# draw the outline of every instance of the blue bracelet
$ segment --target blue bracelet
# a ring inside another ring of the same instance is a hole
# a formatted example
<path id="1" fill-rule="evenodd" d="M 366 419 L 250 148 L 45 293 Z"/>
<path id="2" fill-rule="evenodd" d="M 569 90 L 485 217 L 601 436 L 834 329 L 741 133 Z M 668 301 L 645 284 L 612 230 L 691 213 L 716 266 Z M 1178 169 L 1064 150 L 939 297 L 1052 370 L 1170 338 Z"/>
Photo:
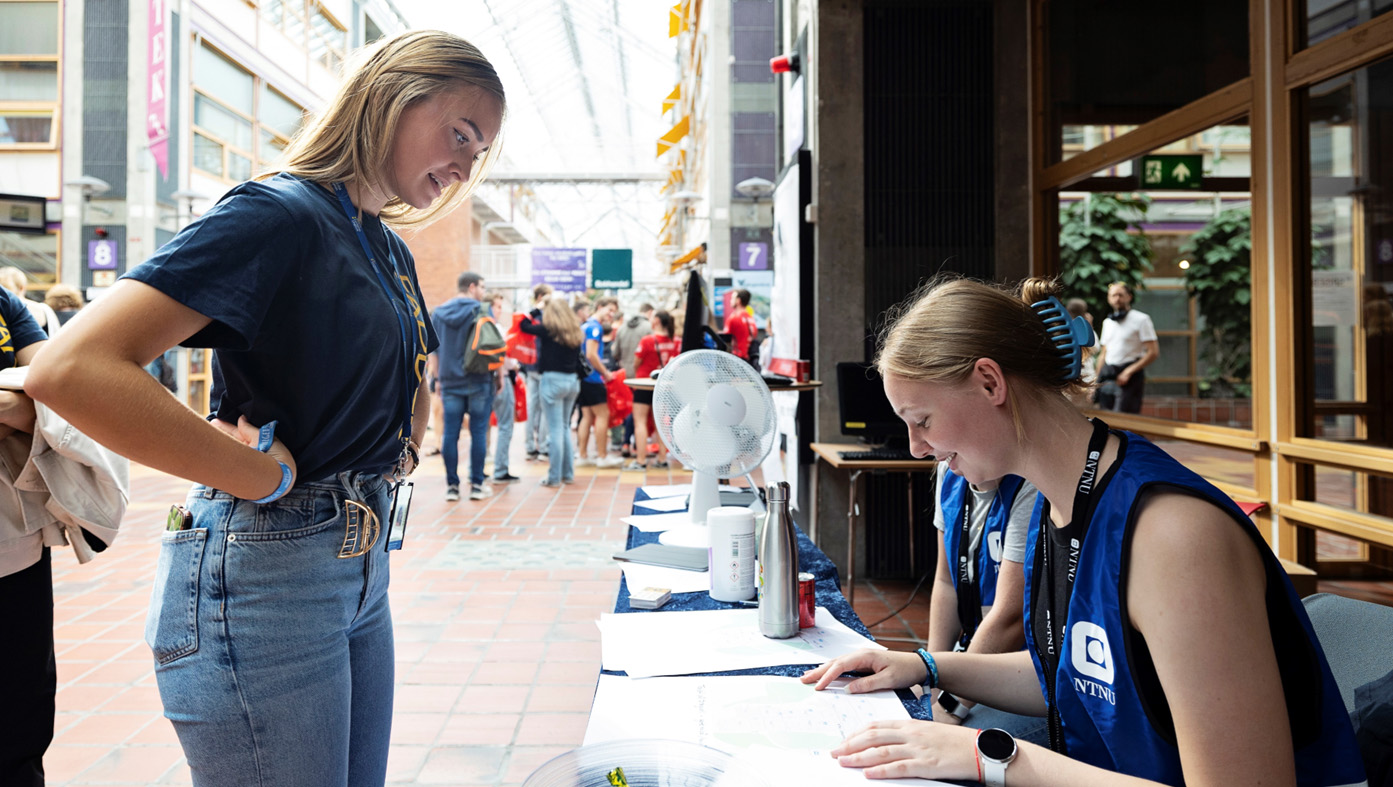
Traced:
<path id="1" fill-rule="evenodd" d="M 939 683 L 939 677 L 935 661 L 932 655 L 927 652 L 922 648 L 918 648 L 916 652 L 924 663 L 927 672 L 925 685 L 930 689 L 934 689 L 938 687 Z"/>
<path id="2" fill-rule="evenodd" d="M 292 473 L 288 465 L 277 460 L 281 469 L 282 477 L 279 486 L 269 495 L 258 500 L 250 501 L 255 504 L 263 504 L 275 501 L 283 496 L 290 490 L 292 483 Z"/>
<path id="3" fill-rule="evenodd" d="M 291 470 L 286 464 L 277 460 L 282 472 L 282 479 L 277 489 L 267 496 L 257 500 L 251 501 L 255 504 L 265 504 L 278 499 L 283 496 L 289 491 L 293 479 Z M 279 423 L 276 419 L 259 428 L 257 450 L 266 453 L 273 444 L 275 431 Z"/>

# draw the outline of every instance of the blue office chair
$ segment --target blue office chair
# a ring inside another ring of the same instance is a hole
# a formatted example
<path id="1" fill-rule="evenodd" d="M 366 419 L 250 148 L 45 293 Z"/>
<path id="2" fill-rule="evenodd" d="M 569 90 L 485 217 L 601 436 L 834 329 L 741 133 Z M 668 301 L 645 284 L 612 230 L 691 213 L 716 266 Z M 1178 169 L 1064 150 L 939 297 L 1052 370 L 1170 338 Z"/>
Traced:
<path id="1" fill-rule="evenodd" d="M 1388 784 L 1393 775 L 1387 744 L 1393 737 L 1393 646 L 1393 608 L 1321 592 L 1302 600 L 1325 654 L 1347 710 L 1352 714 L 1359 734 L 1370 786 Z"/>

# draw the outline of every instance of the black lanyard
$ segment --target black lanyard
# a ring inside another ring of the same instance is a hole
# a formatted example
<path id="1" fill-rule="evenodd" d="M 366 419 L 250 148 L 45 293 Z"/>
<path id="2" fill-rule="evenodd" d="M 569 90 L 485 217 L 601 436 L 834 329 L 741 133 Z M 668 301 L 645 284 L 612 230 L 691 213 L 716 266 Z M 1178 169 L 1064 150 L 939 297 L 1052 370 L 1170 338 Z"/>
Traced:
<path id="1" fill-rule="evenodd" d="M 970 484 L 965 484 L 966 492 L 958 542 L 957 601 L 958 615 L 962 631 L 960 642 L 964 647 L 970 642 L 982 620 L 980 595 L 978 586 L 970 576 L 970 565 L 974 556 L 971 549 L 970 534 L 975 492 Z M 987 524 L 984 523 L 982 537 L 985 542 Z"/>
<path id="2" fill-rule="evenodd" d="M 409 332 L 408 321 L 412 315 L 412 300 L 406 291 L 405 278 L 399 271 L 389 241 L 387 248 L 391 275 L 399 281 L 399 290 L 394 290 L 388 283 L 381 270 L 344 185 L 340 182 L 334 182 L 332 186 L 347 217 L 354 229 L 370 265 L 391 304 L 401 331 L 405 357 L 405 397 L 403 422 L 400 432 L 404 454 L 411 436 L 416 394 L 422 374 L 416 360 L 417 350 L 414 336 Z M 398 305 L 397 292 L 401 294 L 401 306 Z M 424 327 L 418 318 L 418 329 Z M 416 379 L 413 386 L 413 371 Z"/>
<path id="3" fill-rule="evenodd" d="M 1099 481 L 1098 470 L 1109 433 L 1107 424 L 1095 417 L 1085 460 L 1085 467 L 1076 488 L 1071 521 L 1065 529 L 1070 539 L 1069 554 L 1057 568 L 1051 554 L 1054 544 L 1053 525 L 1050 519 L 1050 505 L 1047 499 L 1042 501 L 1037 538 L 1035 568 L 1035 582 L 1037 590 L 1044 593 L 1046 601 L 1044 620 L 1039 621 L 1038 633 L 1043 628 L 1043 641 L 1037 636 L 1036 651 L 1046 680 L 1051 745 L 1054 750 L 1063 752 L 1062 732 L 1057 708 L 1055 679 L 1059 664 L 1063 637 L 1067 629 L 1068 610 L 1077 577 L 1077 570 L 1083 543 L 1098 501 L 1094 495 Z M 1057 597 L 1054 571 L 1065 570 L 1063 598 Z"/>

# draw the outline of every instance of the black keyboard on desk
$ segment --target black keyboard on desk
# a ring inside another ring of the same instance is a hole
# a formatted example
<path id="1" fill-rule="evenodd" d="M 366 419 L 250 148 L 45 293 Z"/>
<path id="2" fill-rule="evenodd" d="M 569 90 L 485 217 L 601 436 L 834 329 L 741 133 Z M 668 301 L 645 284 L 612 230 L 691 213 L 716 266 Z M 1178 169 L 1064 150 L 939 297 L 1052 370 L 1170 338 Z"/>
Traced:
<path id="1" fill-rule="evenodd" d="M 838 452 L 841 459 L 847 461 L 906 461 L 919 459 L 911 454 L 910 450 L 906 448 L 890 448 L 882 447 L 867 450 L 845 451 Z M 931 461 L 933 457 L 924 457 L 922 461 Z"/>

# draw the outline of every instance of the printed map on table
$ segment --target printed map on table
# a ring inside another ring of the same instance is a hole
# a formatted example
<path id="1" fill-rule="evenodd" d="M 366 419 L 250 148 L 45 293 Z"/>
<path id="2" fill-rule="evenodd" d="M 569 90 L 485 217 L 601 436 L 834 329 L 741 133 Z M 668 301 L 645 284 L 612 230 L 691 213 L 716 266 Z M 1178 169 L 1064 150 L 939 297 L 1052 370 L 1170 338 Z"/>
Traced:
<path id="1" fill-rule="evenodd" d="M 860 770 L 844 768 L 827 753 L 847 737 L 875 721 L 906 720 L 910 717 L 893 691 L 858 695 L 829 691 L 818 692 L 794 678 L 775 676 L 726 676 L 637 678 L 601 675 L 584 741 L 587 745 L 625 739 L 652 738 L 683 740 L 727 751 L 764 772 L 779 775 L 770 784 L 866 784 Z M 890 780 L 877 783 L 926 787 L 937 782 L 918 780 Z"/>

